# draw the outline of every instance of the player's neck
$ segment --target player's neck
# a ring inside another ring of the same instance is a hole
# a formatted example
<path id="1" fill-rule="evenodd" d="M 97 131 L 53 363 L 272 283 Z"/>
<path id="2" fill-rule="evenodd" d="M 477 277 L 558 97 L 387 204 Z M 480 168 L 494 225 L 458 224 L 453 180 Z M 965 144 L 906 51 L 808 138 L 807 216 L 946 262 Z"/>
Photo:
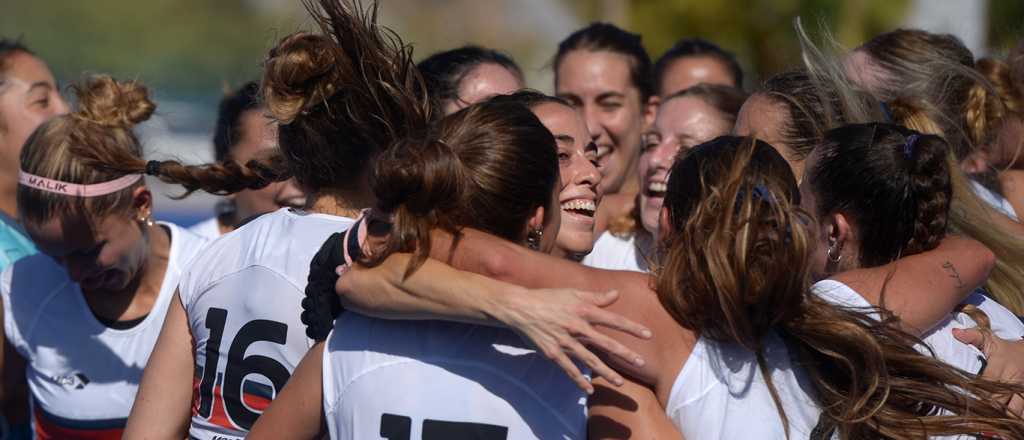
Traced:
<path id="1" fill-rule="evenodd" d="M 359 216 L 361 210 L 372 206 L 374 202 L 372 197 L 366 197 L 360 194 L 347 194 L 341 191 L 336 191 L 329 193 L 319 194 L 313 198 L 312 203 L 309 207 L 309 211 L 319 213 L 343 217 L 356 218 Z"/>

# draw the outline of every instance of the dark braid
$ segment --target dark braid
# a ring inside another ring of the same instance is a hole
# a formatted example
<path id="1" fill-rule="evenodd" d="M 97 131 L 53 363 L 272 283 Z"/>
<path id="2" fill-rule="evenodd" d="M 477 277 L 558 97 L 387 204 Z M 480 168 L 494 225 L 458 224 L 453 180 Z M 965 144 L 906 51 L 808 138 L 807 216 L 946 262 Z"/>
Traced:
<path id="1" fill-rule="evenodd" d="M 945 142 L 937 136 L 912 134 L 908 139 L 908 145 L 912 153 L 909 158 L 910 182 L 910 200 L 915 210 L 913 232 L 903 251 L 906 256 L 934 249 L 946 234 L 952 191 L 949 172 L 946 161 L 948 148 Z"/>

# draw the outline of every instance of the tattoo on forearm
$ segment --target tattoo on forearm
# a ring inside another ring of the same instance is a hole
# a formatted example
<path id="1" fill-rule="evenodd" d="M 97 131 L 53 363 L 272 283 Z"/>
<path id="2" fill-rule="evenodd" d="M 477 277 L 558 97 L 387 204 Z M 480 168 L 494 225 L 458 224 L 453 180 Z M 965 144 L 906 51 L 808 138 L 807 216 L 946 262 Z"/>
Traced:
<path id="1" fill-rule="evenodd" d="M 961 288 L 965 286 L 956 268 L 951 262 L 947 261 L 941 266 L 949 273 L 949 277 L 955 280 L 956 286 L 957 288 Z"/>

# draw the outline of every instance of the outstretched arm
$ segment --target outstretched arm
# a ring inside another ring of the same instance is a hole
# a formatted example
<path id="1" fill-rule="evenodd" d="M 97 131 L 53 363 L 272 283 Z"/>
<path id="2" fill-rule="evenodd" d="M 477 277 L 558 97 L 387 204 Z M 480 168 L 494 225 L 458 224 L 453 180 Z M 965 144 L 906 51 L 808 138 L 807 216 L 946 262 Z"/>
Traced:
<path id="1" fill-rule="evenodd" d="M 485 289 L 473 291 L 463 297 L 454 293 L 453 289 L 441 289 L 434 292 L 441 299 L 425 300 L 398 289 L 392 292 L 410 302 L 403 307 L 440 313 L 458 313 L 471 322 L 485 317 L 489 320 L 505 319 L 505 324 L 527 334 L 531 325 L 559 329 L 548 334 L 553 340 L 572 345 L 568 337 L 608 347 L 612 346 L 594 333 L 594 325 L 598 325 L 597 331 L 640 354 L 644 367 L 630 361 L 634 356 L 614 356 L 608 359 L 615 367 L 651 384 L 657 380 L 657 365 L 663 364 L 666 353 L 674 353 L 671 340 L 691 334 L 682 328 L 664 311 L 650 285 L 650 276 L 642 273 L 599 270 L 530 250 L 482 232 L 466 229 L 453 249 L 451 234 L 435 231 L 432 237 L 431 257 L 446 262 L 459 269 L 533 289 L 571 288 L 589 292 L 618 291 L 619 298 L 604 308 L 608 311 L 637 322 L 641 322 L 657 336 L 650 340 L 638 338 L 636 332 L 606 331 L 608 327 L 617 328 L 622 326 L 602 324 L 609 321 L 598 318 L 600 302 L 582 303 L 569 313 L 572 324 L 562 327 L 537 320 L 539 316 L 566 316 L 556 311 L 544 315 L 535 311 L 540 309 L 557 310 L 558 304 L 551 300 L 550 292 L 535 291 L 531 298 L 528 290 L 512 295 L 500 289 Z M 380 299 L 349 297 L 345 301 L 360 302 L 380 307 Z M 364 291 L 358 295 L 373 295 L 373 291 L 342 286 L 341 292 L 348 297 L 355 290 Z M 401 272 L 406 268 L 399 259 L 389 271 Z M 410 289 L 420 293 L 431 291 L 424 289 Z M 529 337 L 540 346 L 539 338 Z M 609 353 L 619 353 L 618 349 L 609 349 Z M 675 358 L 664 364 L 674 365 Z M 572 295 L 594 295 L 577 292 Z M 425 279 L 438 279 L 438 274 Z"/>
<path id="2" fill-rule="evenodd" d="M 537 346 L 540 351 L 557 363 L 586 391 L 592 392 L 591 385 L 566 354 L 582 361 L 596 373 L 614 383 L 622 383 L 622 378 L 585 347 L 581 341 L 631 363 L 636 363 L 641 356 L 621 343 L 597 331 L 597 326 L 629 333 L 640 338 L 650 337 L 650 331 L 632 321 L 602 309 L 617 299 L 616 291 L 597 294 L 571 289 L 542 289 L 532 290 L 472 273 L 458 270 L 430 258 L 414 273 L 405 278 L 405 269 L 412 257 L 408 254 L 393 254 L 375 268 L 368 268 L 356 265 L 340 275 L 336 288 L 345 307 L 371 316 L 394 319 L 443 319 L 487 325 L 504 325 L 519 331 Z"/>
<path id="3" fill-rule="evenodd" d="M 995 264 L 995 255 L 979 242 L 965 238 L 952 236 L 945 239 L 936 249 L 900 259 L 887 265 L 868 269 L 857 269 L 837 274 L 833 278 L 853 288 L 873 305 L 888 309 L 900 317 L 905 331 L 918 335 L 924 334 L 947 317 L 977 287 L 984 283 Z"/>
<path id="4" fill-rule="evenodd" d="M 453 238 L 448 232 L 436 230 L 432 233 L 431 257 L 447 263 L 453 267 L 529 288 L 571 287 L 594 291 L 604 291 L 609 289 L 591 277 L 593 270 L 577 263 L 532 250 L 478 230 L 464 228 L 455 248 L 451 246 Z"/>

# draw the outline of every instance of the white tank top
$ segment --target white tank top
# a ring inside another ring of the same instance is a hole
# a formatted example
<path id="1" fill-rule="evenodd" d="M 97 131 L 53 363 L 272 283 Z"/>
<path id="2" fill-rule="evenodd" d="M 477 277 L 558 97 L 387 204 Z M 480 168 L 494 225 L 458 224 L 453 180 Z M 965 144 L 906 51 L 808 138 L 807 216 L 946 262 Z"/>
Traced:
<path id="1" fill-rule="evenodd" d="M 586 396 L 558 367 L 512 332 L 504 329 L 441 321 L 397 321 L 379 320 L 346 311 L 338 320 L 325 348 L 323 363 L 323 400 L 325 416 L 332 439 L 443 440 L 473 439 L 490 440 L 521 439 L 586 439 Z"/>
<path id="2" fill-rule="evenodd" d="M 977 325 L 968 315 L 959 312 L 950 314 L 948 318 L 926 334 L 921 338 L 929 348 L 918 346 L 917 348 L 922 354 L 931 355 L 928 348 L 934 352 L 935 357 L 948 364 L 970 373 L 975 374 L 979 372 L 984 364 L 984 354 L 974 347 L 963 343 L 955 339 L 952 334 L 953 328 L 960 329 L 971 328 Z M 827 300 L 841 306 L 853 308 L 871 308 L 870 304 L 858 293 L 844 284 L 834 280 L 823 280 L 814 285 L 813 291 Z M 989 304 L 986 308 L 992 309 Z"/>
<path id="3" fill-rule="evenodd" d="M 634 234 L 627 238 L 620 238 L 606 231 L 598 239 L 594 244 L 592 251 L 583 259 L 582 264 L 591 267 L 608 270 L 621 270 L 641 272 L 650 272 L 649 258 L 653 256 L 654 244 L 650 234 Z"/>
<path id="4" fill-rule="evenodd" d="M 354 221 L 347 218 L 295 211 L 285 208 L 262 216 L 210 244 L 196 259 L 192 269 L 182 276 L 180 296 L 187 315 L 195 346 L 195 389 L 190 437 L 201 439 L 231 439 L 244 437 L 258 417 L 282 388 L 310 346 L 300 315 L 311 260 L 330 234 L 346 230 Z"/>
<path id="5" fill-rule="evenodd" d="M 70 279 L 65 269 L 48 256 L 39 254 L 24 258 L 6 270 L 0 278 L 0 287 L 4 308 L 4 329 L 7 339 L 27 361 L 26 376 L 31 395 L 35 437 L 41 439 L 119 439 L 134 401 L 142 373 L 161 329 L 168 306 L 183 269 L 206 241 L 174 225 L 160 222 L 170 230 L 171 242 L 168 263 L 160 291 L 151 311 L 138 325 L 126 330 L 112 329 L 99 322 L 88 306 L 78 285 Z"/>
<path id="6" fill-rule="evenodd" d="M 667 413 L 686 438 L 712 439 L 787 438 L 777 409 L 765 381 L 758 368 L 754 354 L 738 345 L 711 341 L 702 337 L 698 341 L 675 382 L 666 407 Z M 765 358 L 790 426 L 790 439 L 807 439 L 818 422 L 820 411 L 814 398 L 815 392 L 805 373 L 794 364 L 782 339 L 773 332 L 766 341 Z M 952 341 L 951 328 L 973 327 L 974 321 L 962 314 L 957 314 L 925 338 L 940 359 L 971 372 L 977 372 L 981 365 L 978 351 L 957 341 Z M 857 308 L 872 307 L 858 293 L 842 283 L 834 280 L 823 280 L 814 284 L 811 289 L 813 293 L 838 306 Z"/>
<path id="7" fill-rule="evenodd" d="M 222 235 L 217 217 L 212 217 L 188 228 L 189 231 L 201 237 L 203 237 L 211 241 L 217 239 Z"/>
<path id="8" fill-rule="evenodd" d="M 757 364 L 755 354 L 736 344 L 717 342 L 701 337 L 697 342 L 675 381 L 666 406 L 666 413 L 687 439 L 786 439 L 786 434 L 779 413 Z M 772 332 L 765 341 L 765 359 L 789 423 L 790 439 L 807 439 L 817 423 L 820 411 L 813 398 L 814 388 L 803 371 L 794 366 L 783 340 Z"/>
<path id="9" fill-rule="evenodd" d="M 965 344 L 955 339 L 951 333 L 954 328 L 962 329 L 976 327 L 976 322 L 965 313 L 955 312 L 921 338 L 927 347 L 917 346 L 917 350 L 925 355 L 930 356 L 934 353 L 935 358 L 969 373 L 979 373 L 984 364 L 984 354 L 973 346 Z M 868 308 L 873 307 L 863 297 L 847 285 L 835 280 L 821 280 L 812 287 L 812 291 L 827 300 L 839 306 L 854 308 Z M 989 315 L 994 330 L 998 328 L 997 335 L 1010 335 L 1017 331 L 1024 330 L 1019 324 L 1015 325 L 1007 320 L 1007 314 L 1012 317 L 1012 313 L 978 293 L 974 293 L 968 298 L 967 303 L 974 303 Z M 971 436 L 930 436 L 934 439 L 962 439 L 975 438 Z M 949 414 L 945 410 L 941 414 Z"/>
<path id="10" fill-rule="evenodd" d="M 998 336 L 1004 339 L 1011 340 L 1019 340 L 1024 338 L 1024 323 L 1012 312 L 994 300 L 986 296 L 979 291 L 975 291 L 965 302 L 965 304 L 972 304 L 976 306 L 984 312 L 990 320 L 991 330 Z"/>

